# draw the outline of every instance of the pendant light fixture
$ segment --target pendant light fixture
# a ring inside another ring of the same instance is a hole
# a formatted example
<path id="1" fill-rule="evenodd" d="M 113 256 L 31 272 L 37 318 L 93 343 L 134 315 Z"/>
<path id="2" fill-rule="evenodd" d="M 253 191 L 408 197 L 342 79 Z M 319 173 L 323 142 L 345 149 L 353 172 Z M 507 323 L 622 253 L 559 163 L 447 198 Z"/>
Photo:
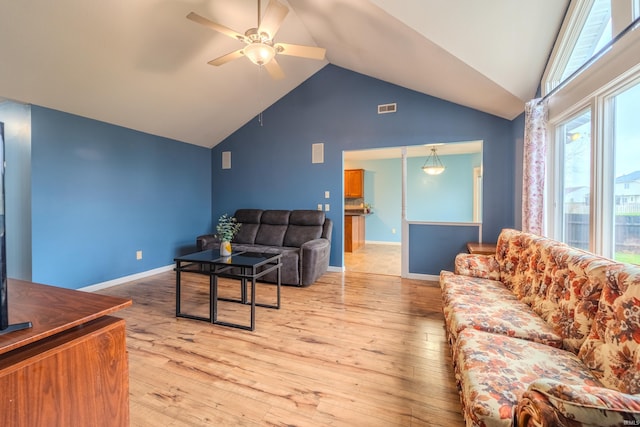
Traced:
<path id="1" fill-rule="evenodd" d="M 445 167 L 438 156 L 435 147 L 431 147 L 431 152 L 429 156 L 422 167 L 422 169 L 426 174 L 431 175 L 438 175 L 445 171 Z"/>

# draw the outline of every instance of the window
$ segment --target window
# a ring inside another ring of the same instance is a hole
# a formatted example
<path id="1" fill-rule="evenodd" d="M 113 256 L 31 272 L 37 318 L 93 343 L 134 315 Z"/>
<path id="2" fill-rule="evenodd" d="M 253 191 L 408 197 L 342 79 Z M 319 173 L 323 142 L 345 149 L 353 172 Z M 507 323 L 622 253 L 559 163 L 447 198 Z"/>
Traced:
<path id="1" fill-rule="evenodd" d="M 614 171 L 613 192 L 616 202 L 614 210 L 610 215 L 614 218 L 613 225 L 613 259 L 640 264 L 640 204 L 635 202 L 640 195 L 640 131 L 640 123 L 637 119 L 637 113 L 640 109 L 640 83 L 613 97 L 610 103 L 613 115 L 613 133 Z"/>
<path id="2" fill-rule="evenodd" d="M 574 72 L 602 48 L 605 44 L 611 40 L 611 5 L 610 0 L 595 0 L 585 20 L 567 63 L 562 73 L 560 73 L 560 81 L 564 80 Z"/>
<path id="3" fill-rule="evenodd" d="M 549 113 L 550 156 L 548 194 L 548 234 L 573 246 L 585 249 L 620 261 L 640 264 L 640 129 L 640 122 L 637 118 L 640 107 L 640 30 L 627 33 L 568 82 L 560 85 L 548 99 Z M 567 15 L 543 79 L 542 91 L 547 93 L 564 78 L 570 75 L 617 34 L 639 17 L 640 0 L 586 0 L 581 2 L 571 2 Z"/>
<path id="4" fill-rule="evenodd" d="M 640 15 L 640 0 L 585 0 L 577 2 L 571 2 L 553 52 L 543 78 L 543 94 L 547 93 L 564 81 L 602 49 L 611 40 Z"/>
<path id="5" fill-rule="evenodd" d="M 559 126 L 558 141 L 564 140 L 561 152 L 564 159 L 562 167 L 562 206 L 561 210 L 562 224 L 562 240 L 573 246 L 588 250 L 589 246 L 590 217 L 591 213 L 589 200 L 591 177 L 591 111 L 587 110 Z"/>

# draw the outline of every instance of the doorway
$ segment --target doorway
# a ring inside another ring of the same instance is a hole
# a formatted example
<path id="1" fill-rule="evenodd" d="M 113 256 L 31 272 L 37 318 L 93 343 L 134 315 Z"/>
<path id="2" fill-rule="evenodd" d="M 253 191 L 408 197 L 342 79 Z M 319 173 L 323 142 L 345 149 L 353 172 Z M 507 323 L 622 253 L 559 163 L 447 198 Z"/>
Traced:
<path id="1" fill-rule="evenodd" d="M 345 271 L 372 273 L 409 277 L 408 231 L 410 222 L 479 222 L 482 209 L 482 141 L 437 143 L 438 154 L 447 168 L 443 174 L 434 178 L 424 173 L 421 168 L 434 144 L 404 147 L 394 147 L 343 152 L 343 170 L 360 169 L 364 170 L 364 186 L 362 206 L 370 206 L 371 212 L 365 216 L 364 246 L 352 252 L 344 252 Z M 454 200 L 450 193 L 464 194 L 465 200 Z M 345 209 L 354 207 L 353 201 L 345 198 Z M 442 209 L 442 205 L 452 205 L 451 209 Z M 442 204 L 443 194 L 450 199 Z M 344 211 L 345 216 L 353 212 Z M 436 194 L 434 199 L 430 194 Z"/>
<path id="2" fill-rule="evenodd" d="M 346 271 L 401 276 L 401 268 L 402 190 L 402 169 L 401 146 L 391 148 L 351 151 L 343 153 L 344 176 L 345 184 L 349 185 L 347 179 L 355 175 L 352 171 L 362 171 L 362 198 L 350 196 L 358 196 L 344 187 L 345 240 L 344 263 Z M 352 239 L 361 239 L 357 245 L 350 244 Z"/>

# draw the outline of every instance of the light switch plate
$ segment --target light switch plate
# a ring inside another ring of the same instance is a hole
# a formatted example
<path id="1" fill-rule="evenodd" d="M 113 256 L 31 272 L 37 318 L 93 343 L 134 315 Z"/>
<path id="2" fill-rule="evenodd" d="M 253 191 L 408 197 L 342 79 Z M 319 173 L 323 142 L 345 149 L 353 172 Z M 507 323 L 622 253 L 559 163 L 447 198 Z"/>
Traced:
<path id="1" fill-rule="evenodd" d="M 330 198 L 330 193 L 329 191 L 325 191 L 325 198 L 328 199 Z"/>
<path id="2" fill-rule="evenodd" d="M 317 206 L 317 210 L 320 211 L 324 210 L 322 208 L 322 204 L 318 204 Z"/>
<path id="3" fill-rule="evenodd" d="M 325 204 L 325 211 L 328 211 L 326 212 L 330 211 L 330 204 L 326 203 L 328 204 Z"/>

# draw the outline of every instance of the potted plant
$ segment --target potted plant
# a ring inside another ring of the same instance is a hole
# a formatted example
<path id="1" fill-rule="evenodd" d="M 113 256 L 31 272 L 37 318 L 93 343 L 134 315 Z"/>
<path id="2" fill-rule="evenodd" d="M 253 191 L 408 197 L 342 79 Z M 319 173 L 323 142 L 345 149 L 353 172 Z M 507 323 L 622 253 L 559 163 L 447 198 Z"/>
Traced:
<path id="1" fill-rule="evenodd" d="M 216 236 L 220 241 L 220 254 L 223 256 L 227 256 L 231 255 L 231 242 L 232 240 L 239 230 L 241 226 L 233 216 L 228 216 L 225 212 L 219 219 L 216 228 L 217 233 Z"/>

